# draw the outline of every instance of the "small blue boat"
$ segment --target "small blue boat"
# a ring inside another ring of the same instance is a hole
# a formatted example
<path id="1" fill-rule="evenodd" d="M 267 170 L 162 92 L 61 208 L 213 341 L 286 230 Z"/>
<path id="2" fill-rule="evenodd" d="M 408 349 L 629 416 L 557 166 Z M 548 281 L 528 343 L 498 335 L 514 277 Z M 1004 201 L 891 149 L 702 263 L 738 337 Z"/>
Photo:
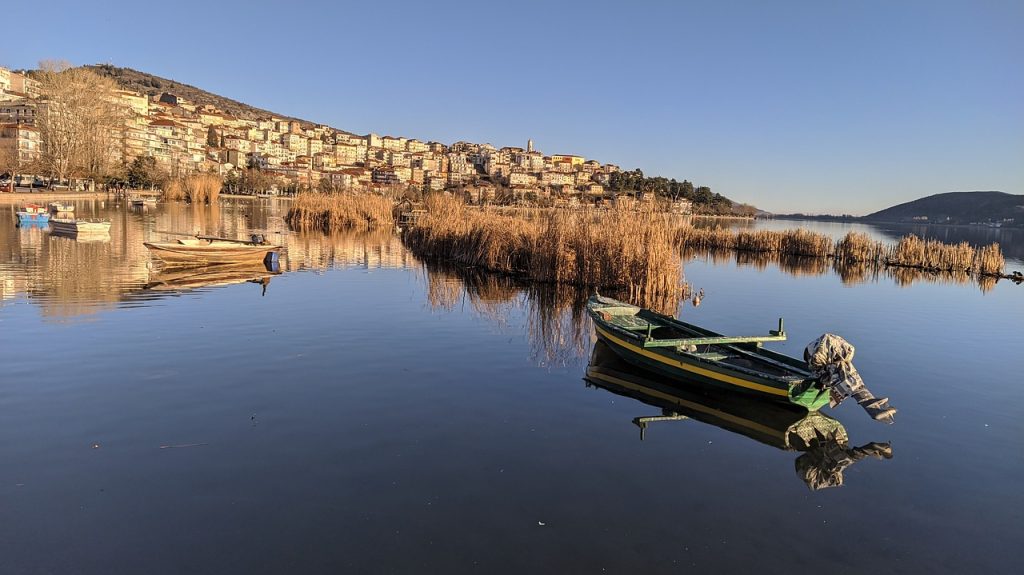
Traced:
<path id="1" fill-rule="evenodd" d="M 50 218 L 50 215 L 45 207 L 32 204 L 27 204 L 23 209 L 16 212 L 19 221 L 19 225 L 34 224 L 47 224 Z"/>

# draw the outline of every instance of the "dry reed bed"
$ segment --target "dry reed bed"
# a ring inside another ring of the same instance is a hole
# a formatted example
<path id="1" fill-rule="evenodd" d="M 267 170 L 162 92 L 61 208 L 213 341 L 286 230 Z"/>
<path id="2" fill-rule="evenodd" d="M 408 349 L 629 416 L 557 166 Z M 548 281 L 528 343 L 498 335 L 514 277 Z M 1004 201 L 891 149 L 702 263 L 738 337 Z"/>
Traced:
<path id="1" fill-rule="evenodd" d="M 681 261 L 673 243 L 672 229 L 662 215 L 614 211 L 598 215 L 558 210 L 530 220 L 467 207 L 460 201 L 444 196 L 431 196 L 426 203 L 428 214 L 404 234 L 405 243 L 419 255 L 519 276 L 535 281 L 571 285 L 622 289 L 632 300 L 643 302 L 682 292 Z"/>
<path id="2" fill-rule="evenodd" d="M 832 258 L 841 263 L 871 263 L 877 265 L 914 268 L 931 271 L 975 273 L 981 275 L 1001 275 L 1005 262 L 998 243 L 976 248 L 964 242 L 957 244 L 947 244 L 937 240 L 925 240 L 913 235 L 904 236 L 894 246 L 873 240 L 865 233 L 851 232 L 836 242 L 826 235 L 802 229 L 781 231 L 765 230 L 750 231 L 719 228 L 696 228 L 692 226 L 682 226 L 675 231 L 675 243 L 685 250 L 717 250 L 728 249 L 737 251 L 823 258 Z"/>
<path id="3" fill-rule="evenodd" d="M 223 183 L 220 176 L 213 174 L 195 174 L 182 178 L 169 179 L 162 187 L 162 199 L 178 201 L 184 200 L 194 204 L 215 203 L 219 197 Z"/>
<path id="4" fill-rule="evenodd" d="M 316 192 L 304 192 L 297 195 L 285 219 L 292 228 L 305 230 L 318 229 L 327 232 L 348 230 L 367 231 L 378 229 L 391 229 L 395 224 L 393 213 L 394 200 L 384 196 L 372 194 L 353 194 L 349 193 L 331 194 Z"/>
<path id="5" fill-rule="evenodd" d="M 419 254 L 536 280 L 574 285 L 627 288 L 636 300 L 660 294 L 673 294 L 680 290 L 678 250 L 730 250 L 786 256 L 831 259 L 840 264 L 866 264 L 993 276 L 1003 275 L 1004 259 L 998 244 L 975 248 L 965 243 L 949 244 L 908 235 L 891 245 L 871 239 L 866 233 L 851 232 L 837 242 L 823 234 L 803 229 L 751 231 L 671 225 L 663 214 L 614 210 L 602 212 L 555 210 L 533 213 L 528 217 L 496 211 L 481 211 L 448 196 L 434 195 L 427 200 L 428 215 L 405 235 L 407 243 Z M 392 199 L 381 195 L 305 193 L 298 195 L 286 219 L 293 228 L 329 231 L 389 229 L 395 224 Z"/>

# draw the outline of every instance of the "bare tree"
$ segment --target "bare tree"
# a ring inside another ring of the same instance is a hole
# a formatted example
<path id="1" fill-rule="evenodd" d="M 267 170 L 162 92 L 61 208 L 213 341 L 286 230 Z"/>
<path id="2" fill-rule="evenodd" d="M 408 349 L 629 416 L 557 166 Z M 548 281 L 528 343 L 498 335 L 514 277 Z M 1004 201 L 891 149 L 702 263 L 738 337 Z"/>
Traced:
<path id="1" fill-rule="evenodd" d="M 4 141 L 0 137 L 0 175 L 8 174 L 10 178 L 9 189 L 0 189 L 0 192 L 7 191 L 13 191 L 14 179 L 18 172 L 20 165 L 17 147 L 17 138 L 14 139 L 13 146 Z"/>
<path id="2" fill-rule="evenodd" d="M 75 176 L 81 176 L 102 179 L 110 173 L 120 158 L 121 140 L 128 107 L 118 99 L 116 83 L 112 79 L 103 77 L 83 68 L 75 68 L 62 61 L 42 61 L 36 76 L 41 84 L 41 100 L 37 118 L 42 146 L 42 165 L 50 176 L 62 180 Z"/>

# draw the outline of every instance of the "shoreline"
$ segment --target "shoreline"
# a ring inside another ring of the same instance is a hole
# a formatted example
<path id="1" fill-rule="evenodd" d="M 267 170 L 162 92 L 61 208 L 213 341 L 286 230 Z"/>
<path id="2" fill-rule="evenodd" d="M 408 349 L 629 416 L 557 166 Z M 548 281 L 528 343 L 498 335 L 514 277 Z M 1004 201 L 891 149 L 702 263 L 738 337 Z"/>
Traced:
<path id="1" fill-rule="evenodd" d="M 17 191 L 13 193 L 0 192 L 0 204 L 21 203 L 46 203 L 61 200 L 114 200 L 117 194 L 112 191 L 78 192 L 39 192 Z M 292 196 L 276 196 L 269 198 L 258 197 L 254 195 L 232 194 L 220 194 L 219 198 L 260 200 L 264 199 L 292 199 Z M 158 190 L 126 190 L 125 193 L 136 196 L 153 197 L 159 198 L 162 192 Z M 186 204 L 185 200 L 166 200 Z M 20 190 L 27 190 L 25 187 Z"/>

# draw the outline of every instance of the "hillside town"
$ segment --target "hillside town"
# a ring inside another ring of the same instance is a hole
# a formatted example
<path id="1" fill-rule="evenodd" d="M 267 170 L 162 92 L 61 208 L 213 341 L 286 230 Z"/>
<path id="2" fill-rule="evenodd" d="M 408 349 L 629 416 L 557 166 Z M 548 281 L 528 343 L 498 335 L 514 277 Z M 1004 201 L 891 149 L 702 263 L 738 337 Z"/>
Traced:
<path id="1" fill-rule="evenodd" d="M 405 190 L 419 193 L 444 190 L 463 193 L 470 203 L 573 205 L 658 201 L 667 209 L 679 213 L 690 213 L 694 189 L 691 184 L 665 180 L 663 187 L 637 185 L 624 189 L 622 183 L 628 180 L 618 166 L 572 154 L 543 154 L 529 140 L 524 147 L 504 147 L 460 141 L 450 144 L 389 135 L 357 135 L 325 125 L 270 115 L 256 119 L 237 117 L 213 105 L 196 103 L 170 92 L 148 95 L 115 87 L 105 99 L 117 108 L 116 121 L 103 137 L 103 160 L 87 163 L 109 167 L 102 173 L 72 167 L 57 175 L 40 160 L 47 154 L 47 144 L 40 125 L 43 116 L 54 108 L 34 74 L 0 67 L 0 174 L 6 174 L 8 185 L 53 185 L 93 189 L 106 185 L 159 186 L 160 180 L 201 172 L 221 175 L 228 193 L 292 194 L 304 190 Z M 697 188 L 708 196 L 712 197 L 708 188 Z"/>

